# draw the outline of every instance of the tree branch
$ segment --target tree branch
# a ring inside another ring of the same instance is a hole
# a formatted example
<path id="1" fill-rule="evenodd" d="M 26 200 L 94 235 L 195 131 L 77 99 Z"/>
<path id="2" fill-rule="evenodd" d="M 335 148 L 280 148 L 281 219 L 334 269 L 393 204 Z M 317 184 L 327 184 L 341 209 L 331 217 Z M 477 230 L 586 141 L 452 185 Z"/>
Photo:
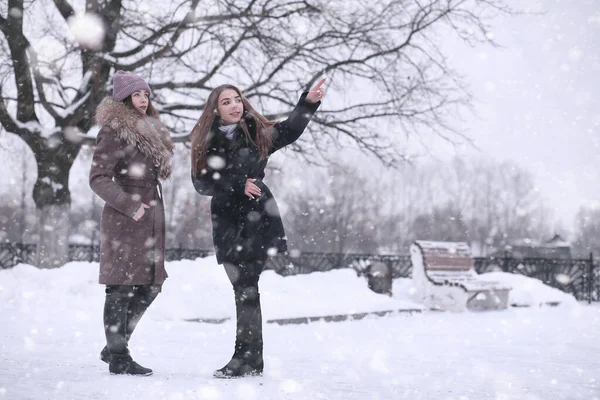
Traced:
<path id="1" fill-rule="evenodd" d="M 30 121 L 37 121 L 34 106 L 34 95 L 33 84 L 26 52 L 28 42 L 23 33 L 23 0 L 9 0 L 8 9 L 12 10 L 5 21 L 5 29 L 3 29 L 9 45 L 12 61 L 16 84 L 18 88 L 17 116 L 17 120 L 25 122 Z"/>
<path id="2" fill-rule="evenodd" d="M 58 123 L 61 118 L 50 102 L 47 100 L 43 85 L 44 78 L 39 69 L 37 54 L 31 45 L 27 42 L 27 51 L 28 51 L 32 66 L 34 72 L 35 84 L 40 102 L 46 111 L 51 115 L 54 120 Z"/>
<path id="3" fill-rule="evenodd" d="M 18 126 L 16 122 L 9 113 L 7 109 L 4 101 L 4 97 L 2 94 L 2 86 L 0 86 L 0 122 L 5 129 L 9 132 L 16 134 L 20 136 L 26 132 Z"/>
<path id="4" fill-rule="evenodd" d="M 185 29 L 193 19 L 196 8 L 200 0 L 192 0 L 189 10 L 185 17 L 181 20 L 170 39 L 168 40 L 167 44 L 157 51 L 146 56 L 131 64 L 125 65 L 119 65 L 120 69 L 131 71 L 135 70 L 143 66 L 152 61 L 163 57 L 172 50 L 175 44 Z"/>
<path id="5" fill-rule="evenodd" d="M 178 21 L 166 25 L 162 27 L 158 30 L 154 32 L 148 37 L 139 41 L 139 45 L 129 50 L 118 52 L 112 52 L 108 55 L 115 58 L 123 58 L 132 56 L 140 52 L 145 49 L 147 45 L 148 45 L 169 32 L 181 25 L 182 21 Z"/>
<path id="6" fill-rule="evenodd" d="M 54 0 L 54 3 L 57 8 L 64 19 L 66 21 L 71 17 L 75 15 L 75 12 L 73 8 L 70 3 L 66 0 Z"/>
<path id="7" fill-rule="evenodd" d="M 245 35 L 247 31 L 245 31 L 235 42 L 229 49 L 227 49 L 221 58 L 209 72 L 205 76 L 200 79 L 196 81 L 190 82 L 167 82 L 155 84 L 152 86 L 157 89 L 162 89 L 167 88 L 171 89 L 180 88 L 199 88 L 212 89 L 205 86 L 206 82 L 212 78 L 219 70 L 222 66 L 224 62 L 232 56 L 232 55 L 246 38 Z"/>
<path id="8" fill-rule="evenodd" d="M 8 28 L 7 21 L 1 14 L 0 17 L 0 30 L 5 36 L 8 35 Z"/>

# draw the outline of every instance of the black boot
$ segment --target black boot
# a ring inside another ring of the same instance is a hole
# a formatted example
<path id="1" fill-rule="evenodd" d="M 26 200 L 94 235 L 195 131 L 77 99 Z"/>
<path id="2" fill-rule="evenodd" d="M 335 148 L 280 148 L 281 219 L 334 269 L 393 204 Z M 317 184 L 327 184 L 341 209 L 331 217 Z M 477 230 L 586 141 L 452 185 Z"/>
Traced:
<path id="1" fill-rule="evenodd" d="M 220 369 L 215 371 L 213 375 L 217 378 L 228 379 L 249 376 L 261 376 L 264 368 L 263 355 L 262 324 L 262 317 L 260 303 L 260 298 L 257 287 L 250 287 L 243 290 L 235 290 L 236 311 L 237 319 L 236 341 L 233 355 L 229 363 Z"/>
<path id="2" fill-rule="evenodd" d="M 129 354 L 128 345 L 129 338 L 139 320 L 140 308 L 136 308 L 144 297 L 139 297 L 135 286 L 114 285 L 116 286 L 107 286 L 106 293 L 106 298 L 104 310 L 104 321 L 107 346 L 102 350 L 101 355 L 102 360 L 109 363 L 109 372 L 118 374 L 148 375 L 152 374 L 152 370 L 145 368 L 134 362 Z M 141 315 L 146 310 L 149 304 L 142 304 L 141 310 Z M 135 313 L 135 318 L 132 317 L 132 313 Z"/>
<path id="3" fill-rule="evenodd" d="M 101 351 L 99 359 L 107 364 L 110 363 L 111 355 L 106 345 Z"/>
<path id="4" fill-rule="evenodd" d="M 143 367 L 138 364 L 133 360 L 129 354 L 124 354 L 112 353 L 111 358 L 109 364 L 109 369 L 110 373 L 115 374 L 123 374 L 134 375 L 147 376 L 152 375 L 153 371 L 151 369 Z"/>
<path id="5" fill-rule="evenodd" d="M 151 291 L 151 285 L 132 286 L 133 296 L 130 297 L 127 309 L 127 318 L 125 335 L 125 339 L 128 345 L 128 343 L 139 321 L 158 294 Z M 108 364 L 110 362 L 111 356 L 107 346 L 105 346 L 101 351 L 99 359 Z"/>

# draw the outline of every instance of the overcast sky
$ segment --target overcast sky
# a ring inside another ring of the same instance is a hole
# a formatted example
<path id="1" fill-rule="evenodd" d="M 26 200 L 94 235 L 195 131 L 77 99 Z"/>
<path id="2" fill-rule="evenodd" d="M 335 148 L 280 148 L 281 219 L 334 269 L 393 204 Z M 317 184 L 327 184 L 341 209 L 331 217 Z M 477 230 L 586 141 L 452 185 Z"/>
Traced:
<path id="1" fill-rule="evenodd" d="M 466 129 L 480 150 L 469 148 L 447 151 L 447 154 L 467 154 L 476 153 L 500 160 L 513 160 L 532 171 L 542 193 L 546 195 L 558 218 L 571 228 L 575 214 L 581 205 L 597 202 L 600 198 L 600 0 L 523 0 L 513 2 L 516 6 L 546 12 L 542 15 L 528 15 L 501 19 L 495 24 L 494 37 L 504 48 L 498 49 L 487 46 L 470 48 L 457 41 L 448 44 L 453 65 L 464 74 L 476 98 L 475 107 L 478 116 L 469 116 L 461 126 Z"/>

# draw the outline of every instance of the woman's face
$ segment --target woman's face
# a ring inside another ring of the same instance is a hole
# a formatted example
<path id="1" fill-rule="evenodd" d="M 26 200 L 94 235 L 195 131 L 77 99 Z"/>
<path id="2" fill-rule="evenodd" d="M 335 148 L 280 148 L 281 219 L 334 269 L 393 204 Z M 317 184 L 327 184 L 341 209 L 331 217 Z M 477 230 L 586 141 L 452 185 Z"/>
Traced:
<path id="1" fill-rule="evenodd" d="M 145 115 L 148 107 L 149 97 L 149 93 L 144 90 L 134 92 L 131 96 L 132 102 L 135 109 L 140 113 Z"/>
<path id="2" fill-rule="evenodd" d="M 234 124 L 240 121 L 244 110 L 241 97 L 234 89 L 224 89 L 219 95 L 218 100 L 217 111 L 222 120 L 225 125 Z"/>

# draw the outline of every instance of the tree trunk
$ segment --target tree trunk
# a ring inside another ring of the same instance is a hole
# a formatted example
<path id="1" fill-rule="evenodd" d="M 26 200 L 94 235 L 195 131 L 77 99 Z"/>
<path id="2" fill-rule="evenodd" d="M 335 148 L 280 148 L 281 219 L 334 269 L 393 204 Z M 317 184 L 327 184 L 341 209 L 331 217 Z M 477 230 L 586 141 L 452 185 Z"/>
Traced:
<path id="1" fill-rule="evenodd" d="M 68 178 L 70 169 L 79 150 L 79 146 L 62 139 L 62 143 L 49 148 L 48 143 L 53 143 L 52 138 L 48 141 L 40 140 L 30 144 L 36 157 L 38 174 L 33 190 L 33 198 L 35 202 L 38 216 L 38 235 L 36 251 L 36 265 L 41 268 L 54 268 L 62 266 L 68 261 L 69 214 L 71 201 Z"/>
<path id="2" fill-rule="evenodd" d="M 69 261 L 68 252 L 69 222 L 69 216 L 70 204 L 50 204 L 38 209 L 38 237 L 36 249 L 36 265 L 40 268 L 54 268 L 62 266 Z"/>
<path id="3" fill-rule="evenodd" d="M 27 193 L 26 189 L 28 168 L 26 149 L 24 145 L 21 154 L 22 161 L 21 165 L 22 171 L 21 194 L 21 201 L 20 230 L 20 243 L 25 244 L 25 238 L 26 224 L 27 218 L 26 219 L 27 210 L 26 203 L 27 197 Z"/>

